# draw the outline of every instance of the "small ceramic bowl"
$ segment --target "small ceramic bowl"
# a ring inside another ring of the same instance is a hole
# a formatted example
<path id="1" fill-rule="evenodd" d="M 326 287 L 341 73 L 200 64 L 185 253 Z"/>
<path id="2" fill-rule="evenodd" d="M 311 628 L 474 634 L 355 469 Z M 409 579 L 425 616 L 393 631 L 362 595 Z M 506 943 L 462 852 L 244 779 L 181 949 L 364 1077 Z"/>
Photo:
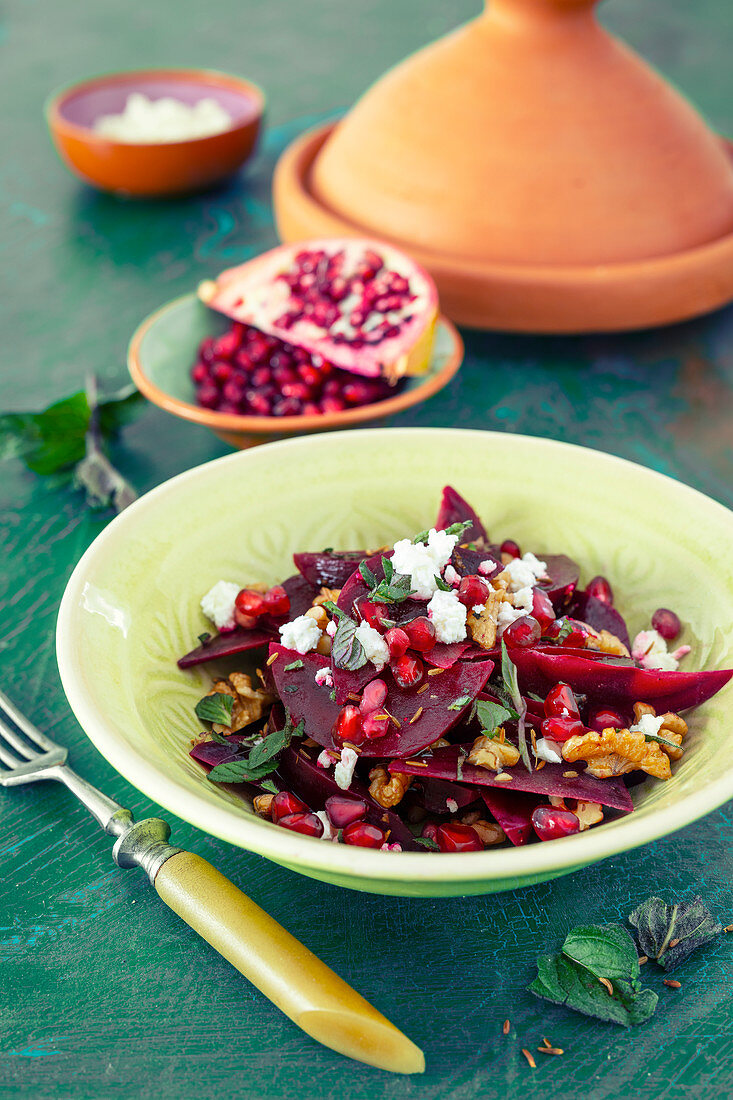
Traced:
<path id="1" fill-rule="evenodd" d="M 381 401 L 335 413 L 281 417 L 228 414 L 206 409 L 196 404 L 194 387 L 190 375 L 199 344 L 204 337 L 222 333 L 230 326 L 229 319 L 211 310 L 192 293 L 167 303 L 145 320 L 133 335 L 128 352 L 128 366 L 135 385 L 149 400 L 175 415 L 207 427 L 227 443 L 241 449 L 289 435 L 344 428 L 383 418 L 422 402 L 443 388 L 457 372 L 463 357 L 463 343 L 454 326 L 446 318 L 439 318 L 432 359 L 426 374 L 405 379 L 398 393 Z"/>
<path id="2" fill-rule="evenodd" d="M 674 607 L 685 625 L 682 640 L 692 646 L 688 668 L 729 668 L 733 662 L 733 573 L 728 566 L 733 535 L 733 513 L 681 483 L 613 456 L 545 439 L 479 431 L 396 428 L 331 433 L 286 440 L 217 459 L 164 482 L 114 519 L 88 549 L 68 582 L 57 621 L 57 653 L 63 686 L 75 715 L 96 747 L 128 780 L 163 807 L 205 831 L 304 874 L 339 885 L 378 893 L 432 897 L 501 891 L 547 880 L 667 835 L 714 810 L 733 795 L 733 762 L 730 733 L 733 683 L 687 716 L 691 730 L 669 783 L 649 779 L 631 789 L 635 812 L 574 836 L 518 848 L 452 854 L 391 852 L 327 843 L 281 828 L 256 816 L 250 802 L 209 782 L 188 753 L 198 729 L 193 707 L 212 681 L 204 666 L 183 672 L 175 662 L 209 626 L 199 607 L 200 596 L 221 578 L 277 582 L 293 573 L 292 552 L 326 546 L 355 547 L 390 543 L 434 523 L 443 484 L 450 482 L 473 503 L 494 538 L 515 537 L 525 548 L 570 553 L 581 565 L 584 580 L 602 572 L 612 579 L 617 604 L 635 634 L 658 606 Z"/>
<path id="3" fill-rule="evenodd" d="M 264 108 L 264 95 L 256 85 L 238 77 L 206 70 L 186 69 L 160 69 L 112 73 L 69 86 L 54 94 L 46 104 L 46 117 L 54 143 L 62 158 L 75 174 L 98 189 L 138 197 L 157 197 L 198 191 L 231 175 L 248 159 L 256 144 Z M 155 144 L 123 142 L 104 137 L 94 130 L 94 121 L 102 115 L 119 113 L 124 109 L 128 96 L 136 91 L 154 99 L 169 96 L 190 105 L 204 98 L 214 98 L 232 117 L 232 125 L 224 131 L 205 137 L 190 140 Z"/>

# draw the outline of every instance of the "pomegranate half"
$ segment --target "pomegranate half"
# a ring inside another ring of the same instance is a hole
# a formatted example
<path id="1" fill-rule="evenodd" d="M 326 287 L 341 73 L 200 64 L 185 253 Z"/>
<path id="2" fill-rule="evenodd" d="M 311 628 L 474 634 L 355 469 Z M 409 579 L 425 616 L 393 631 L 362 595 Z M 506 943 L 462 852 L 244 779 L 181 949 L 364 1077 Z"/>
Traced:
<path id="1" fill-rule="evenodd" d="M 363 375 L 393 379 L 425 372 L 430 362 L 439 300 L 433 279 L 408 256 L 391 246 L 371 240 L 328 239 L 278 247 L 199 285 L 199 298 L 216 311 L 331 362 L 334 366 Z"/>

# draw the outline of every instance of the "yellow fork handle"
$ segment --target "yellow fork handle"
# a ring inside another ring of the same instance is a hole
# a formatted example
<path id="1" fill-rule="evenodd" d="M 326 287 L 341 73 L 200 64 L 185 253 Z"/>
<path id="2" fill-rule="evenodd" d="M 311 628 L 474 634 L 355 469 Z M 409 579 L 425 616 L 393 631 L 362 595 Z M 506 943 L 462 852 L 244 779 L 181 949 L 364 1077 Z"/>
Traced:
<path id="1" fill-rule="evenodd" d="M 320 960 L 204 859 L 189 852 L 179 852 L 165 861 L 156 876 L 154 885 L 161 899 L 309 1036 L 347 1057 L 397 1073 L 424 1073 L 425 1061 L 421 1050 Z"/>

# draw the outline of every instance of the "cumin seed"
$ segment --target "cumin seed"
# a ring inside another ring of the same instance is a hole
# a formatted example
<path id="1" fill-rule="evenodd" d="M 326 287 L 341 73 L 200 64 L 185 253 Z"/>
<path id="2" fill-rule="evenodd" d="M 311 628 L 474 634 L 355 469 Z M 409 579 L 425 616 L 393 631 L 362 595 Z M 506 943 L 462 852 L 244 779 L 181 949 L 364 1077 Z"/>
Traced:
<path id="1" fill-rule="evenodd" d="M 404 763 L 413 766 L 423 767 L 428 768 L 428 762 L 416 760 L 408 759 Z"/>
<path id="2" fill-rule="evenodd" d="M 351 701 L 356 702 L 360 702 L 360 696 L 353 692 L 349 692 L 346 698 Z"/>
<path id="3" fill-rule="evenodd" d="M 430 668 L 427 673 L 428 676 L 433 676 L 441 674 L 446 670 L 442 668 Z"/>
<path id="4" fill-rule="evenodd" d="M 723 930 L 725 933 L 729 933 L 733 932 L 733 924 L 728 924 L 730 925 L 725 926 Z"/>
<path id="5" fill-rule="evenodd" d="M 423 712 L 423 708 L 421 705 L 409 721 L 409 725 L 415 723 L 419 718 Z"/>
<path id="6" fill-rule="evenodd" d="M 638 960 L 640 966 L 645 964 L 645 963 L 649 961 L 647 956 L 640 956 Z"/>
<path id="7" fill-rule="evenodd" d="M 563 772 L 563 778 L 577 778 L 579 773 L 576 771 L 570 770 L 572 771 L 567 771 Z"/>
<path id="8" fill-rule="evenodd" d="M 380 713 L 382 714 L 375 715 L 375 720 L 378 720 L 389 719 L 389 714 L 385 713 Z"/>
<path id="9" fill-rule="evenodd" d="M 496 774 L 495 779 L 496 782 L 504 783 L 512 781 L 512 777 L 509 773 L 501 772 Z"/>
<path id="10" fill-rule="evenodd" d="M 547 761 L 543 760 L 540 761 L 540 762 L 536 764 L 535 769 L 537 771 L 542 769 L 542 768 L 546 766 Z"/>
<path id="11" fill-rule="evenodd" d="M 669 948 L 673 948 L 678 945 L 680 941 L 679 938 L 675 938 L 670 941 L 668 946 Z"/>
<path id="12" fill-rule="evenodd" d="M 510 1020 L 506 1019 L 503 1024 L 502 1031 L 504 1035 L 508 1035 L 511 1027 Z"/>
<path id="13" fill-rule="evenodd" d="M 536 1063 L 530 1051 L 525 1048 L 522 1048 L 521 1052 L 526 1058 L 528 1063 L 531 1068 L 536 1068 Z"/>
<path id="14" fill-rule="evenodd" d="M 429 685 L 427 682 L 424 684 L 418 689 L 417 694 L 421 694 L 428 690 L 429 689 Z"/>
<path id="15" fill-rule="evenodd" d="M 549 1041 L 546 1036 L 543 1036 L 543 1046 L 547 1048 L 551 1048 L 552 1044 Z"/>
<path id="16" fill-rule="evenodd" d="M 564 1054 L 564 1050 L 560 1048 L 557 1048 L 549 1046 L 542 1046 L 537 1048 L 538 1052 L 543 1054 L 548 1055 L 560 1056 Z"/>
<path id="17" fill-rule="evenodd" d="M 280 654 L 278 650 L 276 652 L 270 655 L 265 663 L 269 667 L 276 661 Z"/>
<path id="18" fill-rule="evenodd" d="M 663 984 L 672 989 L 681 989 L 681 982 L 673 979 L 664 979 Z"/>
<path id="19" fill-rule="evenodd" d="M 612 984 L 609 979 L 603 977 L 599 977 L 598 980 L 606 989 L 610 996 L 613 996 L 613 988 Z"/>

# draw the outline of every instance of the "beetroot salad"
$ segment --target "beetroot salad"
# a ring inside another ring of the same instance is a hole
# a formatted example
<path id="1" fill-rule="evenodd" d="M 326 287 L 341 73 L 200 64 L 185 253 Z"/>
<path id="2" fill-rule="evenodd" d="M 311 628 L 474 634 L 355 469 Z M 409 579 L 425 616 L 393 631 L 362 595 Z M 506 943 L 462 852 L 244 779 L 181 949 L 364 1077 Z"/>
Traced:
<path id="1" fill-rule="evenodd" d="M 446 486 L 435 526 L 375 552 L 327 549 L 293 555 L 298 573 L 274 587 L 220 580 L 200 602 L 216 630 L 177 662 L 182 669 L 257 650 L 257 676 L 241 671 L 215 677 L 210 692 L 197 704 L 196 715 L 208 728 L 196 738 L 191 754 L 215 781 L 254 799 L 255 812 L 280 826 L 326 841 L 390 850 L 459 852 L 553 840 L 586 830 L 634 809 L 628 787 L 648 776 L 666 782 L 684 751 L 687 725 L 680 713 L 707 700 L 730 680 L 733 670 L 693 672 L 679 666 L 691 649 L 676 642 L 683 626 L 673 610 L 656 609 L 649 628 L 631 639 L 607 578 L 597 576 L 581 588 L 578 565 L 566 555 L 524 551 L 512 540 L 494 544 L 476 513 L 454 489 Z"/>

